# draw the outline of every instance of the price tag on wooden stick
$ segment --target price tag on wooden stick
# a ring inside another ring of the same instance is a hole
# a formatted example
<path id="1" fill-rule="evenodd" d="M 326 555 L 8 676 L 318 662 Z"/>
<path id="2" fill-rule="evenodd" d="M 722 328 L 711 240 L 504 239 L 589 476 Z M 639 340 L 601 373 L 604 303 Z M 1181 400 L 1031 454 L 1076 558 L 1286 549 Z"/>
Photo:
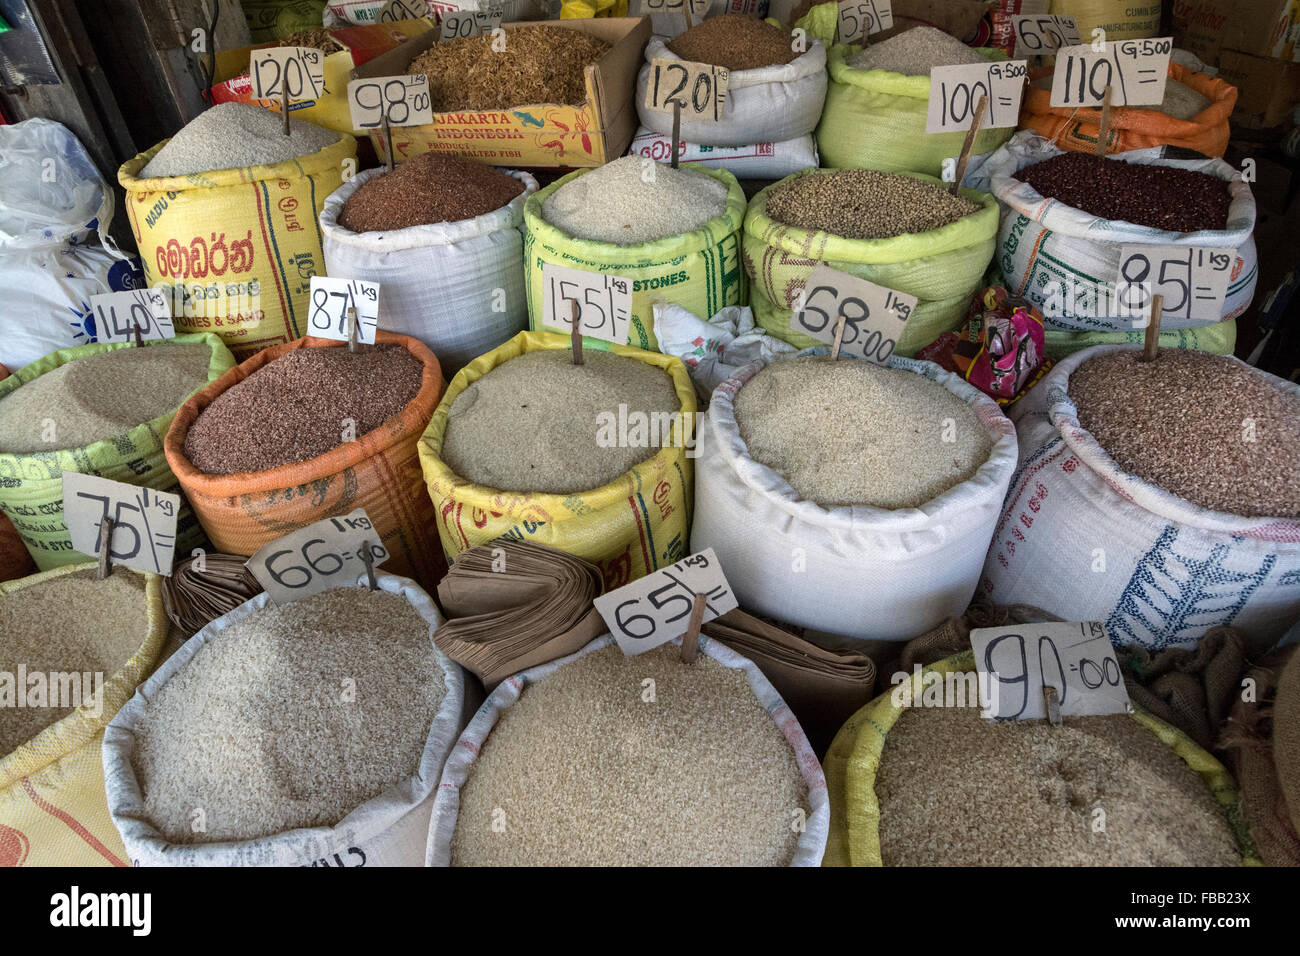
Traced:
<path id="1" fill-rule="evenodd" d="M 1082 39 L 1075 18 L 1070 15 L 1044 14 L 1018 15 L 1010 16 L 1015 43 L 1015 56 L 1053 55 L 1059 48 L 1082 44 Z"/>
<path id="2" fill-rule="evenodd" d="M 1016 60 L 932 68 L 930 75 L 931 81 L 926 124 L 926 133 L 965 132 L 974 120 L 976 107 L 982 96 L 988 97 L 980 128 L 1004 128 L 1018 125 L 1021 99 L 1027 74 L 1027 60 Z"/>
<path id="3" fill-rule="evenodd" d="M 729 78 L 729 72 L 725 67 L 682 60 L 655 58 L 651 64 L 651 73 L 647 84 L 644 104 L 647 109 L 670 112 L 676 105 L 690 118 L 712 122 L 720 121 L 724 111 Z"/>
<path id="4" fill-rule="evenodd" d="M 1170 320 L 1218 322 L 1222 317 L 1223 306 L 1236 258 L 1236 249 L 1161 245 L 1127 245 L 1121 245 L 1120 264 L 1116 281 L 1116 297 L 1120 314 L 1145 317 L 1153 294 L 1162 296 L 1162 320 L 1167 328 L 1171 327 Z"/>
<path id="5" fill-rule="evenodd" d="M 1066 47 L 1058 51 L 1052 83 L 1050 105 L 1054 107 L 1096 107 L 1102 105 L 1107 85 L 1112 87 L 1111 106 L 1148 106 L 1161 104 L 1164 97 L 1171 51 L 1173 47 L 1172 37 L 1117 41 L 1107 41 L 1100 52 L 1085 44 Z"/>
<path id="6" fill-rule="evenodd" d="M 504 16 L 504 10 L 499 6 L 495 5 L 486 10 L 464 10 L 443 12 L 440 27 L 440 41 L 473 37 L 488 33 L 501 26 Z"/>
<path id="7" fill-rule="evenodd" d="M 253 98 L 260 99 L 282 100 L 286 92 L 290 103 L 318 99 L 325 93 L 324 70 L 324 53 L 319 49 L 304 47 L 274 47 L 254 50 L 250 55 L 250 77 Z"/>
<path id="8" fill-rule="evenodd" d="M 99 343 L 135 342 L 137 330 L 141 340 L 160 340 L 174 338 L 175 331 L 166 294 L 160 289 L 137 289 L 89 296 L 89 302 L 94 319 L 96 339 Z"/>
<path id="9" fill-rule="evenodd" d="M 572 332 L 572 303 L 578 304 L 581 335 L 617 344 L 626 344 L 631 321 L 632 282 L 624 277 L 590 272 L 547 262 L 543 264 L 543 298 L 542 325 L 568 335 Z"/>
<path id="10" fill-rule="evenodd" d="M 799 305 L 793 312 L 790 329 L 834 345 L 836 328 L 840 315 L 845 318 L 840 344 L 840 351 L 884 365 L 893 353 L 907 321 L 917 304 L 917 298 L 819 264 L 813 270 L 800 297 Z"/>
<path id="11" fill-rule="evenodd" d="M 416 75 L 377 77 L 349 81 L 347 93 L 352 125 L 357 131 L 381 128 L 386 115 L 389 126 L 399 127 L 432 124 L 434 118 L 427 77 L 421 73 Z"/>
<path id="12" fill-rule="evenodd" d="M 268 592 L 273 603 L 280 605 L 303 599 L 331 588 L 356 586 L 359 576 L 366 573 L 366 551 L 373 558 L 372 567 L 382 564 L 389 555 L 365 510 L 359 507 L 345 516 L 328 518 L 309 525 L 262 547 L 246 562 L 246 566 Z"/>
<path id="13" fill-rule="evenodd" d="M 893 28 L 892 6 L 889 0 L 840 0 L 838 7 L 838 14 L 836 31 L 838 42 L 847 44 L 864 42 L 872 35 Z"/>
<path id="14" fill-rule="evenodd" d="M 1125 713 L 1131 709 L 1120 666 L 1104 626 L 1097 622 L 1051 622 L 971 630 L 970 636 L 979 682 L 980 702 L 986 716 L 998 719 L 1019 720 L 1044 719 L 1048 716 L 1043 691 L 1047 687 L 1055 688 L 1061 716 L 1081 716 Z"/>
<path id="15" fill-rule="evenodd" d="M 375 23 L 390 23 L 432 16 L 433 12 L 426 0 L 389 0 L 378 12 L 375 17 Z"/>
<path id="16" fill-rule="evenodd" d="M 148 572 L 171 575 L 181 496 L 78 472 L 64 471 L 62 477 L 63 503 L 63 519 L 68 529 L 73 549 L 89 556 L 99 555 L 101 525 L 106 518 L 112 521 L 110 558 L 112 564 Z"/>
<path id="17" fill-rule="evenodd" d="M 307 334 L 346 342 L 351 338 L 348 312 L 350 308 L 356 310 L 356 340 L 364 344 L 374 344 L 378 323 L 379 283 L 364 280 L 333 277 L 313 276 L 310 282 L 310 299 Z"/>
<path id="18" fill-rule="evenodd" d="M 594 604 L 623 652 L 629 656 L 640 654 L 684 635 L 689 627 L 696 594 L 706 595 L 706 606 L 701 623 L 706 623 L 739 606 L 712 549 L 707 549 L 595 599 Z"/>

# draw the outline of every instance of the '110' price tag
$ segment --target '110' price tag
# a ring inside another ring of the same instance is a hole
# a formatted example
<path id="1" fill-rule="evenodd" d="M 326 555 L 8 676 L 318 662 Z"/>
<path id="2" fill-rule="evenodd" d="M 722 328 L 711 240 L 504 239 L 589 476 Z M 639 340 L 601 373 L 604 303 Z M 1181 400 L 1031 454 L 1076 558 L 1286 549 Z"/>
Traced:
<path id="1" fill-rule="evenodd" d="M 1013 127 L 1018 124 L 1021 100 L 1027 75 L 1027 60 L 1017 60 L 932 68 L 930 76 L 931 82 L 927 114 L 926 133 L 937 133 L 968 130 L 981 97 L 987 96 L 986 105 L 980 128 L 998 128 Z"/>
<path id="2" fill-rule="evenodd" d="M 329 518 L 316 522 L 262 547 L 246 562 L 246 566 L 267 591 L 273 603 L 280 605 L 303 599 L 332 588 L 354 586 L 366 570 L 362 552 L 368 545 L 375 568 L 390 556 L 364 509 L 358 508 L 345 516 Z"/>
<path id="3" fill-rule="evenodd" d="M 1236 256 L 1235 249 L 1179 246 L 1122 245 L 1116 295 L 1122 314 L 1138 316 L 1141 327 L 1145 327 L 1152 296 L 1158 294 L 1162 296 L 1161 319 L 1163 328 L 1178 328 L 1186 321 L 1219 321 L 1222 317 L 1223 306 Z"/>
<path id="4" fill-rule="evenodd" d="M 813 270 L 800 297 L 800 307 L 794 311 L 789 328 L 832 345 L 839 315 L 846 316 L 841 340 L 841 352 L 858 356 L 879 364 L 885 364 L 893 353 L 907 321 L 917 304 L 917 298 L 841 272 L 820 263 Z"/>
<path id="5" fill-rule="evenodd" d="M 1111 86 L 1111 105 L 1147 106 L 1160 104 L 1164 98 L 1168 69 L 1173 44 L 1172 37 L 1105 42 L 1103 51 L 1094 51 L 1091 45 L 1069 46 L 1058 51 L 1051 88 L 1050 105 L 1054 107 L 1093 107 L 1102 105 L 1106 86 Z"/>
<path id="6" fill-rule="evenodd" d="M 320 49 L 304 47 L 272 47 L 253 51 L 250 56 L 250 78 L 253 98 L 280 101 L 285 94 L 282 84 L 287 85 L 288 100 L 292 102 L 318 99 L 325 93 L 324 74 L 324 55 Z"/>
<path id="7" fill-rule="evenodd" d="M 172 570 L 180 496 L 81 473 L 64 471 L 62 478 L 64 517 L 73 549 L 89 556 L 98 556 L 102 522 L 107 517 L 113 521 L 110 552 L 111 563 L 141 571 L 170 575 Z"/>
<path id="8" fill-rule="evenodd" d="M 709 64 L 662 58 L 654 58 L 651 65 L 651 74 L 647 84 L 644 106 L 649 110 L 670 111 L 677 105 L 689 118 L 713 122 L 719 121 L 723 115 L 730 73 L 726 68 Z"/>
<path id="9" fill-rule="evenodd" d="M 175 331 L 166 294 L 160 289 L 139 289 L 91 296 L 89 300 L 95 323 L 96 340 L 101 343 L 128 342 L 134 341 L 137 327 L 142 341 L 168 339 L 175 337 Z"/>
<path id="10" fill-rule="evenodd" d="M 378 313 L 379 283 L 364 280 L 317 276 L 313 276 L 310 283 L 309 334 L 320 337 L 346 341 L 350 338 L 349 331 L 348 308 L 355 308 L 357 319 L 357 342 L 373 345 L 378 325 Z"/>
<path id="11" fill-rule="evenodd" d="M 595 599 L 594 604 L 625 655 L 634 656 L 682 636 L 686 631 L 696 595 L 702 592 L 708 598 L 702 623 L 706 623 L 739 606 L 712 549 L 707 549 Z"/>
<path id="12" fill-rule="evenodd" d="M 1012 15 L 1010 19 L 1015 40 L 1015 54 L 1019 56 L 1040 55 L 1053 55 L 1059 48 L 1081 44 L 1082 40 L 1075 18 L 1070 15 L 1046 14 Z"/>
<path id="13" fill-rule="evenodd" d="M 986 718 L 1023 720 L 1047 718 L 1043 689 L 1049 686 L 1056 688 L 1062 717 L 1124 713 L 1130 709 L 1129 699 L 1115 651 L 1102 624 L 1095 622 L 1076 623 L 1053 622 L 971 630 L 970 636 L 980 685 L 980 700 Z"/>
<path id="14" fill-rule="evenodd" d="M 424 125 L 434 123 L 427 75 L 375 77 L 349 81 L 347 93 L 352 127 L 357 130 L 379 129 L 386 114 L 389 127 Z"/>
<path id="15" fill-rule="evenodd" d="M 892 9 L 890 0 L 840 0 L 838 5 L 837 34 L 838 42 L 847 44 L 862 42 L 871 35 L 891 29 L 893 25 Z"/>
<path id="16" fill-rule="evenodd" d="M 496 4 L 485 10 L 462 10 L 443 12 L 440 27 L 440 41 L 473 37 L 488 33 L 500 27 L 504 17 L 504 9 Z"/>
<path id="17" fill-rule="evenodd" d="M 571 310 L 576 303 L 579 316 L 580 334 L 616 344 L 626 344 L 631 321 L 632 285 L 630 279 L 606 274 L 594 273 L 546 262 L 543 266 L 543 306 L 542 325 L 563 333 L 572 332 Z"/>

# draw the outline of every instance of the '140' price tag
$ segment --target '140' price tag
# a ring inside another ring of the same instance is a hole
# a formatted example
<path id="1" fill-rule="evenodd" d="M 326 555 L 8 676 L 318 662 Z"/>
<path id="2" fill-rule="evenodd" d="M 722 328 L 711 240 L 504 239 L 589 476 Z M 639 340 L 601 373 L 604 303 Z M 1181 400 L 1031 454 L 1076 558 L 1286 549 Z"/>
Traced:
<path id="1" fill-rule="evenodd" d="M 92 557 L 98 556 L 102 522 L 107 517 L 113 520 L 110 555 L 113 564 L 141 571 L 170 575 L 172 570 L 178 513 L 180 506 L 180 496 L 86 474 L 64 471 L 62 481 L 64 516 L 73 549 Z"/>
<path id="2" fill-rule="evenodd" d="M 361 556 L 363 549 L 368 545 L 376 567 L 390 557 L 364 509 L 358 508 L 347 515 L 318 521 L 262 547 L 246 562 L 246 566 L 267 591 L 273 603 L 280 605 L 306 598 L 331 588 L 354 586 L 365 571 L 365 563 Z"/>
<path id="3" fill-rule="evenodd" d="M 1114 649 L 1101 623 L 1050 622 L 971 630 L 970 636 L 979 679 L 981 703 L 985 716 L 1000 719 L 1044 719 L 1047 715 L 1042 692 L 1048 686 L 1056 688 L 1062 717 L 1124 713 L 1130 709 L 1128 694 Z"/>
<path id="4" fill-rule="evenodd" d="M 317 276 L 312 276 L 310 287 L 310 302 L 308 322 L 308 334 L 324 338 L 346 341 L 350 338 L 348 314 L 349 307 L 356 308 L 357 326 L 357 342 L 373 345 L 378 325 L 378 313 L 379 283 L 364 280 Z"/>
<path id="5" fill-rule="evenodd" d="M 135 329 L 139 329 L 141 340 L 173 339 L 175 332 L 166 295 L 161 289 L 137 289 L 91 296 L 89 300 L 95 323 L 96 340 L 100 343 L 131 342 L 135 340 Z"/>
<path id="6" fill-rule="evenodd" d="M 1111 85 L 1111 106 L 1147 106 L 1160 104 L 1164 98 L 1168 69 L 1173 44 L 1172 37 L 1105 42 L 1103 51 L 1094 51 L 1091 45 L 1069 46 L 1058 51 L 1052 83 L 1050 102 L 1051 107 L 1094 107 L 1102 105 L 1106 86 Z"/>
<path id="7" fill-rule="evenodd" d="M 440 28 L 440 41 L 473 37 L 491 32 L 501 26 L 504 16 L 503 8 L 494 4 L 486 10 L 456 10 L 443 13 Z"/>
<path id="8" fill-rule="evenodd" d="M 1070 15 L 1048 14 L 1033 14 L 1029 15 L 1014 15 L 1010 16 L 1015 42 L 1015 54 L 1019 56 L 1042 55 L 1053 55 L 1059 48 L 1081 44 L 1082 40 L 1075 18 Z"/>
<path id="9" fill-rule="evenodd" d="M 1027 75 L 1027 60 L 1017 60 L 976 64 L 936 67 L 931 70 L 930 97 L 928 103 L 926 133 L 937 133 L 968 130 L 982 95 L 987 97 L 980 128 L 997 128 L 1014 127 L 1018 124 L 1021 99 Z"/>
<path id="10" fill-rule="evenodd" d="M 542 325 L 566 334 L 572 331 L 572 309 L 576 303 L 579 316 L 580 334 L 616 344 L 626 344 L 631 321 L 632 281 L 623 277 L 590 272 L 546 262 L 543 266 L 543 306 Z"/>
<path id="11" fill-rule="evenodd" d="M 837 38 L 840 43 L 860 43 L 870 36 L 893 28 L 892 6 L 889 0 L 838 0 Z"/>
<path id="12" fill-rule="evenodd" d="M 790 328 L 832 345 L 839 315 L 846 316 L 841 342 L 841 353 L 856 355 L 879 364 L 885 364 L 893 353 L 907 321 L 917 304 L 916 298 L 819 264 L 813 270 L 800 297 L 800 307 L 793 312 Z"/>
<path id="13" fill-rule="evenodd" d="M 284 95 L 282 84 L 286 84 L 290 103 L 318 99 L 325 93 L 324 74 L 324 53 L 319 49 L 304 47 L 275 47 L 255 50 L 250 54 L 250 78 L 253 98 L 280 101 Z"/>
<path id="14" fill-rule="evenodd" d="M 1162 328 L 1178 328 L 1182 322 L 1199 321 L 1217 322 L 1222 318 L 1223 306 L 1236 256 L 1235 249 L 1179 246 L 1122 245 L 1116 297 L 1123 314 L 1139 316 L 1144 328 L 1153 294 L 1163 296 L 1161 310 Z"/>
<path id="15" fill-rule="evenodd" d="M 677 105 L 689 118 L 713 122 L 719 121 L 723 116 L 730 72 L 721 66 L 676 59 L 654 58 L 651 65 L 651 73 L 647 84 L 644 106 L 649 110 L 670 111 Z"/>
<path id="16" fill-rule="evenodd" d="M 708 598 L 702 623 L 706 623 L 739 606 L 712 549 L 707 549 L 595 599 L 594 604 L 625 655 L 634 656 L 685 635 L 696 594 L 703 593 Z"/>
<path id="17" fill-rule="evenodd" d="M 347 92 L 352 126 L 357 130 L 379 129 L 386 113 L 389 127 L 425 125 L 433 123 L 433 114 L 427 77 L 423 74 L 400 76 L 376 77 L 349 81 Z"/>

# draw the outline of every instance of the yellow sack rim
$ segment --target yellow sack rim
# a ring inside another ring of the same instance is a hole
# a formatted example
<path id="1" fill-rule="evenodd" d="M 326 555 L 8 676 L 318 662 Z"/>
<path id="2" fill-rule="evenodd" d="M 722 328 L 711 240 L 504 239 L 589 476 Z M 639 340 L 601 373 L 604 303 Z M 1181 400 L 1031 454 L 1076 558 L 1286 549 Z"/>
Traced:
<path id="1" fill-rule="evenodd" d="M 631 470 L 600 488 L 568 494 L 557 494 L 499 490 L 474 483 L 458 475 L 440 458 L 451 406 L 457 397 L 470 385 L 509 360 L 531 352 L 570 349 L 570 337 L 553 332 L 524 331 L 468 364 L 453 377 L 419 442 L 419 455 L 430 496 L 454 495 L 466 499 L 478 499 L 484 507 L 513 517 L 515 505 L 545 508 L 549 513 L 576 516 L 619 504 L 636 491 L 637 483 Z M 696 394 L 685 366 L 679 358 L 624 345 L 584 339 L 584 348 L 593 347 L 659 367 L 671 377 L 680 407 L 680 420 L 673 425 L 672 442 L 632 469 L 655 475 L 669 475 L 677 458 L 684 452 L 686 436 L 695 428 Z"/>
<path id="2" fill-rule="evenodd" d="M 160 577 L 154 574 L 132 571 L 145 579 L 144 600 L 146 604 L 148 626 L 143 642 L 125 664 L 104 683 L 101 693 L 102 705 L 99 717 L 92 717 L 82 707 L 44 729 L 9 754 L 0 756 L 0 790 L 5 788 L 85 746 L 101 733 L 156 665 L 169 629 L 169 624 L 163 608 Z M 5 595 L 41 585 L 63 576 L 98 568 L 96 561 L 58 567 L 10 582 L 0 582 L 0 601 Z"/>
<path id="3" fill-rule="evenodd" d="M 831 81 L 860 88 L 875 93 L 911 98 L 929 102 L 931 82 L 929 75 L 912 76 L 882 69 L 862 69 L 851 66 L 846 62 L 848 57 L 861 51 L 863 46 L 855 44 L 835 44 L 828 52 L 828 68 Z M 970 47 L 990 61 L 1009 60 L 1008 55 L 999 49 L 988 47 Z"/>
<path id="4" fill-rule="evenodd" d="M 318 175 L 330 168 L 340 169 L 343 159 L 356 156 L 356 141 L 354 137 L 341 134 L 339 141 L 316 152 L 273 164 L 227 168 L 179 176 L 141 178 L 138 174 L 171 139 L 166 139 L 122 164 L 118 171 L 118 183 L 129 193 L 140 194 L 162 192 L 178 193 L 187 191 L 226 187 L 263 181 L 296 179 Z"/>

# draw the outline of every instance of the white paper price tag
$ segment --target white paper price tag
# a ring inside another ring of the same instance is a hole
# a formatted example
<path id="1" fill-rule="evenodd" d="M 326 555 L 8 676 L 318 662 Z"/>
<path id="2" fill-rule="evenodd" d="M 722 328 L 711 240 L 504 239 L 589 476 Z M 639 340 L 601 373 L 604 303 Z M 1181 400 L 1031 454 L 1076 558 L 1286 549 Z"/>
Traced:
<path id="1" fill-rule="evenodd" d="M 364 280 L 317 276 L 312 276 L 310 284 L 310 301 L 307 334 L 319 337 L 345 341 L 349 340 L 348 308 L 355 307 L 357 315 L 357 342 L 373 345 L 378 324 L 379 283 Z"/>
<path id="2" fill-rule="evenodd" d="M 859 43 L 872 35 L 892 28 L 893 24 L 892 10 L 890 0 L 840 0 L 838 5 L 837 38 L 839 43 Z"/>
<path id="3" fill-rule="evenodd" d="M 725 67 L 689 61 L 654 58 L 651 65 L 651 75 L 647 84 L 644 105 L 647 109 L 671 112 L 676 104 L 690 118 L 712 122 L 720 121 L 724 111 L 730 73 Z"/>
<path id="4" fill-rule="evenodd" d="M 1014 127 L 1018 124 L 1021 100 L 1027 75 L 1027 60 L 1016 60 L 932 68 L 930 76 L 931 82 L 926 125 L 927 134 L 968 130 L 982 95 L 987 97 L 985 110 L 981 122 L 981 129 Z"/>
<path id="5" fill-rule="evenodd" d="M 433 114 L 427 77 L 421 73 L 416 75 L 377 77 L 349 81 L 347 93 L 352 127 L 357 130 L 379 129 L 386 113 L 390 127 L 424 125 L 433 123 Z"/>
<path id="6" fill-rule="evenodd" d="M 1115 651 L 1101 623 L 1053 622 L 971 630 L 970 636 L 980 685 L 980 701 L 986 716 L 1001 719 L 1029 720 L 1047 717 L 1042 690 L 1049 685 L 1057 689 L 1061 716 L 1081 716 L 1123 713 L 1130 709 L 1129 699 Z"/>
<path id="7" fill-rule="evenodd" d="M 93 316 L 97 341 L 101 343 L 134 342 L 137 327 L 142 340 L 157 340 L 174 338 L 175 331 L 166 294 L 161 289 L 137 289 L 89 296 L 89 302 Z"/>
<path id="8" fill-rule="evenodd" d="M 1123 314 L 1137 316 L 1144 328 L 1152 296 L 1158 294 L 1163 297 L 1161 312 L 1162 317 L 1190 320 L 1219 321 L 1236 257 L 1236 249 L 1178 246 L 1122 245 L 1115 297 Z"/>
<path id="9" fill-rule="evenodd" d="M 1015 56 L 1052 55 L 1060 48 L 1081 44 L 1082 39 L 1075 19 L 1072 15 L 1045 14 L 1015 15 L 1010 16 L 1015 42 Z"/>
<path id="10" fill-rule="evenodd" d="M 580 330 L 582 335 L 617 344 L 626 344 L 631 321 L 632 282 L 624 277 L 589 272 L 543 262 L 543 326 L 567 334 L 572 331 L 571 310 L 573 302 L 578 305 Z"/>
<path id="11" fill-rule="evenodd" d="M 841 342 L 841 354 L 855 355 L 880 364 L 887 363 L 919 299 L 842 272 L 820 263 L 813 270 L 800 297 L 800 307 L 794 311 L 789 328 L 832 345 L 839 315 L 845 315 L 845 324 Z"/>
<path id="12" fill-rule="evenodd" d="M 246 566 L 268 592 L 273 603 L 280 605 L 303 599 L 331 588 L 355 586 L 359 576 L 365 573 L 365 563 L 361 556 L 364 546 L 369 545 L 376 568 L 390 556 L 364 509 L 359 508 L 344 516 L 321 520 L 263 546 L 246 562 Z"/>
<path id="13" fill-rule="evenodd" d="M 1160 104 L 1164 97 L 1170 56 L 1173 46 L 1172 37 L 1105 42 L 1103 51 L 1095 52 L 1090 45 L 1069 46 L 1058 51 L 1052 83 L 1050 105 L 1054 107 L 1093 107 L 1102 105 L 1106 86 L 1112 86 L 1111 105 L 1147 106 Z"/>
<path id="14" fill-rule="evenodd" d="M 443 14 L 440 26 L 440 41 L 473 37 L 488 33 L 501 26 L 504 16 L 504 10 L 499 6 L 494 5 L 485 10 L 466 10 L 450 11 Z"/>
<path id="15" fill-rule="evenodd" d="M 391 0 L 380 9 L 375 18 L 376 23 L 389 23 L 431 16 L 432 12 L 426 0 Z"/>
<path id="16" fill-rule="evenodd" d="M 73 549 L 91 557 L 98 556 L 102 521 L 106 517 L 113 520 L 110 554 L 112 564 L 170 576 L 172 569 L 180 496 L 81 473 L 64 471 L 62 479 L 64 517 Z"/>
<path id="17" fill-rule="evenodd" d="M 287 84 L 288 99 L 292 102 L 319 99 L 324 93 L 324 53 L 319 49 L 303 47 L 274 47 L 255 50 L 250 54 L 250 77 L 253 98 L 279 101 L 283 98 L 282 83 Z"/>
<path id="18" fill-rule="evenodd" d="M 686 631 L 696 594 L 703 593 L 708 597 L 703 622 L 708 622 L 739 606 L 714 553 L 710 548 L 595 599 L 594 604 L 625 655 L 632 656 L 645 652 L 683 635 Z"/>
<path id="19" fill-rule="evenodd" d="M 629 16 L 636 16 L 666 13 L 675 13 L 683 16 L 686 5 L 685 0 L 632 0 L 629 6 Z M 708 0 L 691 0 L 690 11 L 695 22 L 703 20 L 708 10 Z"/>

